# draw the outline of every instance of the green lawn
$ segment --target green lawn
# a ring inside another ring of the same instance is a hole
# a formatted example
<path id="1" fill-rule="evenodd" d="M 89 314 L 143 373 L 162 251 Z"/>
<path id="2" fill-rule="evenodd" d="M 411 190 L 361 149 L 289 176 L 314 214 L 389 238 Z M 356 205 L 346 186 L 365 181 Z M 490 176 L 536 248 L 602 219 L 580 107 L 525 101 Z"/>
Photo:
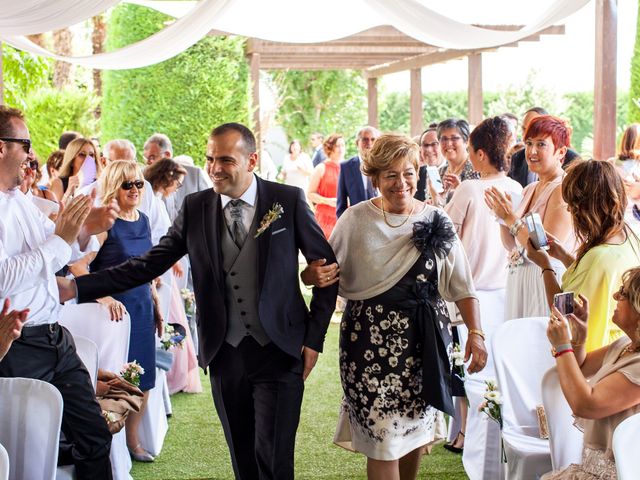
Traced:
<path id="1" fill-rule="evenodd" d="M 200 394 L 177 394 L 172 397 L 173 415 L 169 421 L 170 427 L 161 454 L 153 464 L 135 463 L 131 473 L 135 480 L 196 479 L 233 479 L 232 469 L 222 429 L 214 409 L 210 391 L 208 377 L 202 376 L 204 392 Z M 296 479 L 366 479 L 365 456 L 352 453 L 332 444 L 332 440 L 337 419 L 341 395 L 338 364 L 338 324 L 332 324 L 329 329 L 324 352 L 307 382 L 300 426 L 298 430 L 296 453 Z M 460 456 L 449 453 L 440 446 L 435 447 L 431 455 L 424 457 L 420 478 L 456 480 L 467 478 L 462 467 Z"/>

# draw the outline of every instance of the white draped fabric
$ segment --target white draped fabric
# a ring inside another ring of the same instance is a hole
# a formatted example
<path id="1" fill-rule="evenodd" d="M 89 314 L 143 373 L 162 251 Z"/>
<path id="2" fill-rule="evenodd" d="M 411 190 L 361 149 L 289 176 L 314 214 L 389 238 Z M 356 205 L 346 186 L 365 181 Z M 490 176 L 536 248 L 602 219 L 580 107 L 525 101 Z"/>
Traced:
<path id="1" fill-rule="evenodd" d="M 636 414 L 622 421 L 615 430 L 613 436 L 613 449 L 615 458 L 618 480 L 631 480 L 637 477 L 640 470 L 640 457 L 637 450 L 637 437 L 640 426 L 640 414 Z"/>
<path id="2" fill-rule="evenodd" d="M 119 2 L 112 0 L 92 1 L 82 0 L 25 0 L 18 6 L 0 10 L 0 38 L 19 49 L 96 69 L 125 69 L 142 67 L 158 63 L 174 56 L 191 46 L 213 29 L 240 35 L 274 41 L 300 43 L 324 42 L 345 37 L 379 25 L 391 25 L 410 36 L 426 43 L 449 49 L 472 49 L 493 47 L 514 42 L 562 20 L 585 6 L 591 0 L 565 0 L 553 2 L 533 21 L 518 31 L 496 31 L 465 24 L 440 14 L 417 0 L 349 0 L 326 0 L 321 4 L 297 0 L 273 0 L 266 2 L 251 0 L 201 0 L 197 2 L 173 2 L 142 0 L 128 0 L 129 2 L 147 6 L 176 17 L 176 21 L 151 37 L 115 51 L 80 57 L 67 57 L 56 55 L 40 47 L 22 35 L 30 34 L 67 26 L 88 18 Z"/>

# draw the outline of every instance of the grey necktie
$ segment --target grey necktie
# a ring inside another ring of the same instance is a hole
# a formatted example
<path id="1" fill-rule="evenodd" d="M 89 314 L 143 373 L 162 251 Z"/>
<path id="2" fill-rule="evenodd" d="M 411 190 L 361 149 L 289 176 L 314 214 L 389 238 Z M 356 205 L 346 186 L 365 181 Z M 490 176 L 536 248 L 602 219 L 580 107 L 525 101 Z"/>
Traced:
<path id="1" fill-rule="evenodd" d="M 231 200 L 228 204 L 229 212 L 231 220 L 230 230 L 232 237 L 238 248 L 241 248 L 246 238 L 247 234 L 243 221 L 243 217 L 242 200 Z"/>

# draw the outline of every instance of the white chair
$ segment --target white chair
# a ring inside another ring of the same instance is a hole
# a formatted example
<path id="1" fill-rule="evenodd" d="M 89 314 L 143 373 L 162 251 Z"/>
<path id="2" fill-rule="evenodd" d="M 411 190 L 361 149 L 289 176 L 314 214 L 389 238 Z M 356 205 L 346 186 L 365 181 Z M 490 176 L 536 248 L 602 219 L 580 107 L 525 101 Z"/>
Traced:
<path id="1" fill-rule="evenodd" d="M 34 479 L 56 479 L 56 468 L 58 457 L 58 448 L 63 406 L 62 398 L 59 392 L 53 385 L 39 380 L 23 378 L 0 378 L 0 442 L 8 453 L 10 469 L 9 480 Z"/>
<path id="2" fill-rule="evenodd" d="M 614 431 L 612 443 L 616 466 L 618 480 L 630 480 L 637 479 L 640 471 L 640 456 L 638 453 L 638 431 L 640 431 L 640 412 L 626 419 L 619 424 Z"/>
<path id="3" fill-rule="evenodd" d="M 86 367 L 90 375 L 94 389 L 95 390 L 97 382 L 98 368 L 99 361 L 98 348 L 95 342 L 83 336 L 74 336 L 74 341 L 76 345 L 76 352 Z"/>
<path id="4" fill-rule="evenodd" d="M 166 371 L 156 368 L 156 380 L 155 387 L 150 390 L 148 402 L 139 429 L 139 438 L 141 446 L 152 455 L 156 456 L 160 454 L 168 428 L 167 413 L 163 391 L 168 389 L 166 382 Z"/>
<path id="5" fill-rule="evenodd" d="M 9 457 L 7 452 L 5 448 L 0 444 L 0 480 L 8 480 L 9 476 L 9 468 L 10 470 L 9 461 Z"/>
<path id="6" fill-rule="evenodd" d="M 98 368 L 119 373 L 123 364 L 127 362 L 131 321 L 127 313 L 120 322 L 111 321 L 109 311 L 97 303 L 85 303 L 87 304 L 71 305 L 65 304 L 58 322 L 70 330 L 75 340 L 80 336 L 87 338 L 95 343 L 98 349 Z M 131 459 L 126 446 L 126 433 L 124 428 L 113 436 L 110 456 L 114 480 L 131 480 L 130 472 L 132 465 Z"/>
<path id="7" fill-rule="evenodd" d="M 534 317 L 509 320 L 496 330 L 492 342 L 497 381 L 504 400 L 502 407 L 503 429 L 502 433 L 507 462 L 505 466 L 505 476 L 507 480 L 535 478 L 551 470 L 551 458 L 548 440 L 540 439 L 536 410 L 536 406 L 542 403 L 541 382 L 544 373 L 556 364 L 550 353 L 550 346 L 546 336 L 548 317 Z"/>
<path id="8" fill-rule="evenodd" d="M 542 395 L 542 403 L 544 407 L 549 431 L 549 439 L 552 467 L 555 472 L 561 470 L 573 463 L 580 464 L 582 459 L 583 441 L 583 433 L 573 425 L 574 420 L 573 413 L 562 391 L 556 366 L 545 373 L 541 383 Z"/>

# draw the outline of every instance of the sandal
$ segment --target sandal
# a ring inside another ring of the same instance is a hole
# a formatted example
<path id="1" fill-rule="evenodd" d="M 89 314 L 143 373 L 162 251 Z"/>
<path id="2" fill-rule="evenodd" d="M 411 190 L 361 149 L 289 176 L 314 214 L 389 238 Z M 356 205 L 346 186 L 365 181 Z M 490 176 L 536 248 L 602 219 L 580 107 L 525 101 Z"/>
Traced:
<path id="1" fill-rule="evenodd" d="M 455 447 L 454 445 L 458 440 L 460 436 L 462 436 L 464 441 L 465 434 L 463 432 L 459 431 L 456 437 L 452 443 L 447 444 L 443 445 L 444 448 L 449 451 L 454 453 L 459 454 L 463 453 L 463 450 L 464 446 L 460 447 Z"/>

